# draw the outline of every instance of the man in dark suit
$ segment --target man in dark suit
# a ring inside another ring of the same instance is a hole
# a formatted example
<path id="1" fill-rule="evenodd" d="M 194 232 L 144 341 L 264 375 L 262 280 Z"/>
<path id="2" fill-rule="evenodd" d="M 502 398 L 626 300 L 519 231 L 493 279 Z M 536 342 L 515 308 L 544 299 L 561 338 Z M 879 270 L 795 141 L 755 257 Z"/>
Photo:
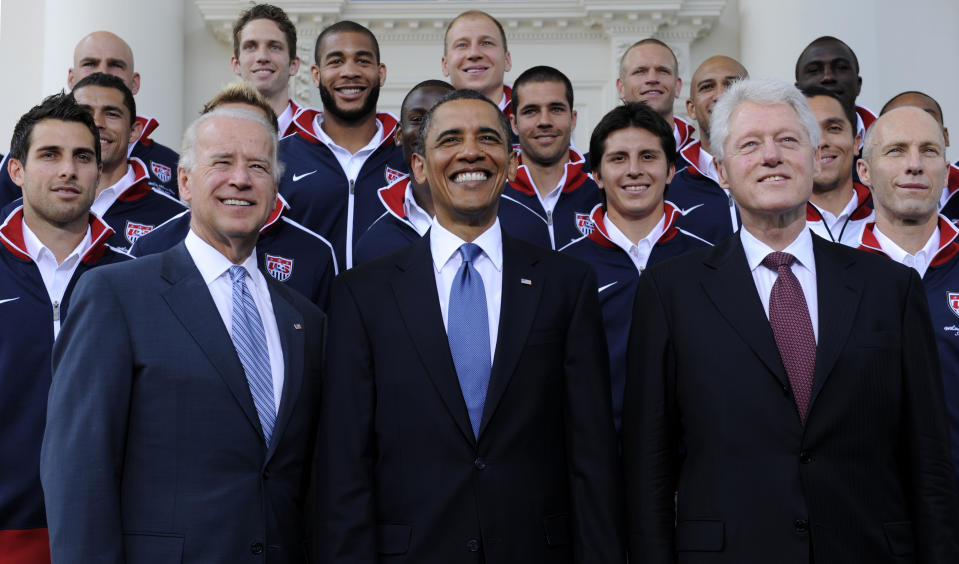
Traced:
<path id="1" fill-rule="evenodd" d="M 516 155 L 510 151 L 508 123 L 493 103 L 475 91 L 461 90 L 445 96 L 425 117 L 412 167 L 417 182 L 429 182 L 436 215 L 428 234 L 409 247 L 343 274 L 334 284 L 329 321 L 337 327 L 330 337 L 318 450 L 322 465 L 318 467 L 322 530 L 314 545 L 321 549 L 319 562 L 518 563 L 623 562 L 617 454 L 609 397 L 608 366 L 594 275 L 588 265 L 508 237 L 500 228 L 496 210 L 505 181 L 516 172 Z"/>
<path id="2" fill-rule="evenodd" d="M 77 286 L 73 310 L 54 347 L 54 373 L 40 465 L 54 562 L 134 562 L 233 563 L 264 558 L 269 562 L 296 563 L 305 562 L 305 499 L 313 452 L 325 326 L 325 316 L 302 296 L 264 275 L 254 253 L 258 233 L 275 205 L 279 170 L 276 133 L 258 113 L 223 107 L 200 117 L 186 132 L 177 180 L 184 199 L 192 204 L 191 230 L 184 242 L 167 251 L 98 272 Z"/>
<path id="3" fill-rule="evenodd" d="M 709 563 L 959 562 L 958 502 L 950 458 L 941 377 L 923 288 L 917 274 L 892 262 L 814 237 L 806 227 L 805 210 L 818 166 L 818 124 L 801 94 L 791 86 L 773 81 L 743 81 L 732 86 L 713 108 L 711 133 L 722 185 L 731 189 L 741 210 L 743 229 L 723 244 L 652 267 L 640 277 L 630 338 L 623 438 L 630 554 L 652 563 Z"/>

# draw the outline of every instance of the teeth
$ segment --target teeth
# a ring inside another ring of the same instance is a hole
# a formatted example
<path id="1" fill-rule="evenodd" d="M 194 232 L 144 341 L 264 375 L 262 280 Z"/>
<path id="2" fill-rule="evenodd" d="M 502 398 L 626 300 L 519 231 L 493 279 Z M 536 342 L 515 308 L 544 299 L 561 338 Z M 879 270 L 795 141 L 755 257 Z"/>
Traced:
<path id="1" fill-rule="evenodd" d="M 457 183 L 462 183 L 476 181 L 482 181 L 487 179 L 488 177 L 487 173 L 480 171 L 475 172 L 466 172 L 460 173 L 454 176 L 453 180 Z"/>
<path id="2" fill-rule="evenodd" d="M 772 176 L 762 179 L 762 182 L 773 181 L 785 180 L 785 177 L 780 175 L 775 175 L 777 176 Z"/>
<path id="3" fill-rule="evenodd" d="M 361 88 L 342 88 L 344 89 L 340 89 L 340 92 L 344 94 L 349 95 L 355 94 L 361 92 Z"/>
<path id="4" fill-rule="evenodd" d="M 473 69 L 469 69 L 465 72 L 473 74 L 483 72 L 487 69 L 479 68 L 475 68 Z"/>
<path id="5" fill-rule="evenodd" d="M 642 191 L 648 189 L 649 185 L 639 185 L 631 186 L 633 185 L 629 186 L 623 186 L 623 189 L 627 191 Z"/>
<path id="6" fill-rule="evenodd" d="M 251 206 L 253 203 L 242 200 L 236 199 L 227 199 L 222 201 L 224 204 L 234 206 Z"/>

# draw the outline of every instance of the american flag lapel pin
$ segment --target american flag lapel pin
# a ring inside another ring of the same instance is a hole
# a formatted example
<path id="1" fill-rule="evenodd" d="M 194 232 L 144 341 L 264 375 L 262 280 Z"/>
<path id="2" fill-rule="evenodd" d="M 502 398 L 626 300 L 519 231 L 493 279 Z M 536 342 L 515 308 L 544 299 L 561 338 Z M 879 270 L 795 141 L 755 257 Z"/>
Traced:
<path id="1" fill-rule="evenodd" d="M 532 286 L 532 282 L 530 279 L 526 278 L 521 278 L 521 284 L 528 286 Z"/>
<path id="2" fill-rule="evenodd" d="M 296 330 L 300 330 L 302 329 L 302 325 L 299 323 L 295 323 L 294 322 L 293 327 Z"/>

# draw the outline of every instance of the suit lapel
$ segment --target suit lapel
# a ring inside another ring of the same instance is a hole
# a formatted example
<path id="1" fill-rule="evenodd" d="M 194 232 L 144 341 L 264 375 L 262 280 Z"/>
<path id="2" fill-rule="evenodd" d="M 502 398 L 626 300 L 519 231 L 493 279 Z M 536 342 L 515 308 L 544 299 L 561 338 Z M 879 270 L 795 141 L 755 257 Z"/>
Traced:
<path id="1" fill-rule="evenodd" d="M 304 320 L 300 312 L 289 303 L 278 288 L 279 283 L 265 273 L 281 342 L 284 360 L 284 381 L 280 404 L 266 460 L 267 463 L 272 456 L 290 418 L 302 387 L 304 375 L 305 338 L 303 327 Z"/>
<path id="2" fill-rule="evenodd" d="M 249 421 L 262 436 L 259 420 L 245 375 L 234 346 L 209 291 L 184 244 L 182 242 L 163 255 L 162 275 L 172 285 L 162 292 L 162 296 L 180 322 L 192 336 L 230 390 Z"/>
<path id="3" fill-rule="evenodd" d="M 503 262 L 501 306 L 497 337 L 497 343 L 480 430 L 480 434 L 485 430 L 511 380 L 530 331 L 539 304 L 542 288 L 545 281 L 535 269 L 536 260 L 522 254 L 509 237 L 503 233 Z"/>
<path id="4" fill-rule="evenodd" d="M 701 283 L 708 296 L 720 313 L 779 381 L 781 386 L 785 386 L 787 382 L 785 371 L 770 324 L 764 310 L 753 281 L 739 235 L 736 234 L 717 246 L 705 261 L 707 267 L 712 270 L 712 276 L 704 276 Z"/>
<path id="5" fill-rule="evenodd" d="M 392 284 L 396 302 L 404 323 L 427 373 L 461 432 L 468 441 L 475 443 L 474 435 L 450 351 L 447 334 L 443 325 L 430 248 L 430 238 L 428 233 L 397 257 L 396 265 L 400 272 Z"/>

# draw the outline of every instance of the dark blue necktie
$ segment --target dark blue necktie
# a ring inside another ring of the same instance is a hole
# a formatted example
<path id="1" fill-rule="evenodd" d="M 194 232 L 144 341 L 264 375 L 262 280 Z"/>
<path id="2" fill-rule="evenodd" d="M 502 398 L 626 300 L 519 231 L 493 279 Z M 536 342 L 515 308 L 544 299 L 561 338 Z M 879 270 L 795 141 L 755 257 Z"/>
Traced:
<path id="1" fill-rule="evenodd" d="M 483 281 L 473 264 L 482 251 L 480 247 L 472 243 L 465 243 L 459 248 L 463 261 L 455 276 L 450 293 L 448 312 L 448 339 L 458 378 L 475 436 L 478 437 L 489 382 L 491 365 L 489 325 L 486 297 Z"/>
<path id="2" fill-rule="evenodd" d="M 232 338 L 246 376 L 260 421 L 266 444 L 269 444 L 276 417 L 271 366 L 264 329 L 253 298 L 245 282 L 247 272 L 244 267 L 233 265 L 229 271 L 232 282 Z"/>

